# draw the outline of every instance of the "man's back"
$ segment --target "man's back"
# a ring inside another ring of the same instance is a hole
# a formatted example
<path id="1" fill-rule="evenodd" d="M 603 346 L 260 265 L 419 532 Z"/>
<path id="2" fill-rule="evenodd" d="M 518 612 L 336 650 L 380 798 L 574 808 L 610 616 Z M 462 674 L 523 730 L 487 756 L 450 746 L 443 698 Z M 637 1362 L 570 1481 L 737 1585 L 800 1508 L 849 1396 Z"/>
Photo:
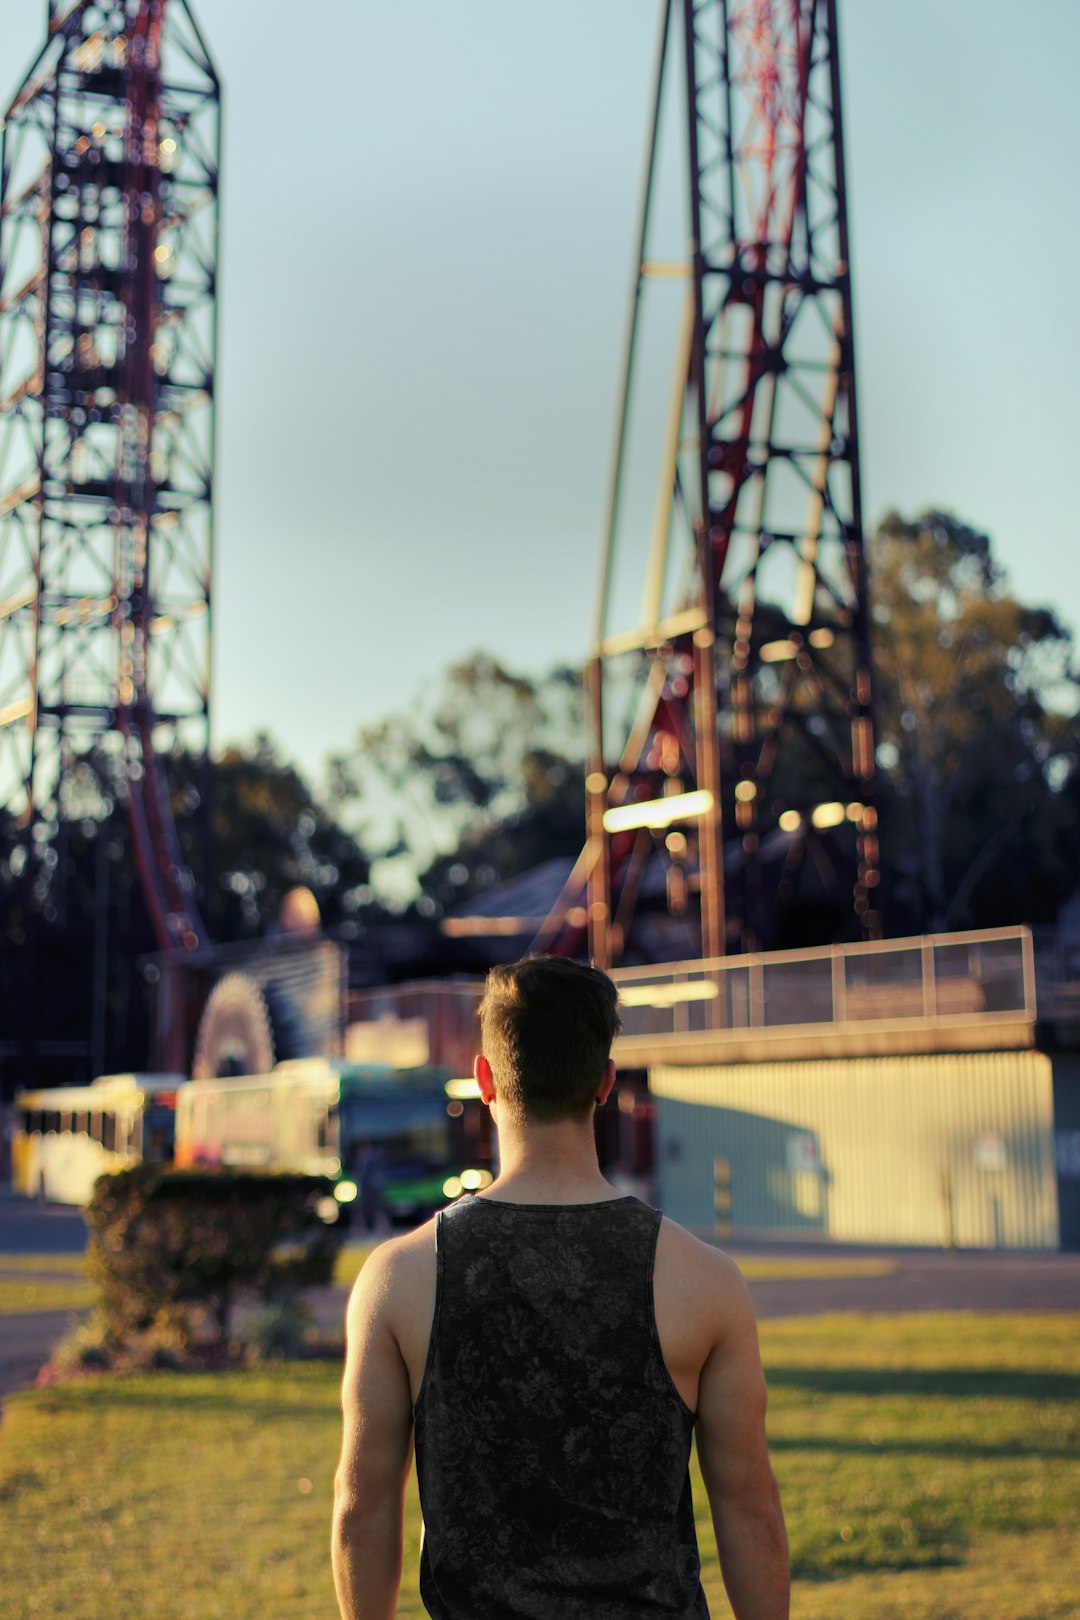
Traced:
<path id="1" fill-rule="evenodd" d="M 718 1337 L 745 1324 L 747 1297 L 741 1275 L 732 1261 L 718 1249 L 704 1243 L 672 1221 L 662 1217 L 658 1228 L 652 1286 L 656 1322 L 663 1362 L 679 1395 L 691 1412 L 697 1412 L 700 1378 Z M 436 1299 L 437 1267 L 436 1220 L 381 1246 L 368 1262 L 380 1272 L 380 1289 L 390 1288 L 386 1301 L 395 1335 L 408 1371 L 411 1396 L 415 1405 L 427 1361 Z M 495 1203 L 500 1200 L 481 1193 L 467 1202 Z M 613 1191 L 610 1202 L 622 1202 Z M 554 1208 L 581 1206 L 550 1204 Z"/>
<path id="2" fill-rule="evenodd" d="M 660 1216 L 633 1198 L 572 1205 L 535 1205 L 467 1197 L 439 1221 L 437 1301 L 430 1345 L 415 1410 L 416 1461 L 426 1531 L 419 1578 L 425 1605 L 436 1620 L 461 1620 L 506 1614 L 522 1620 L 619 1620 L 648 1613 L 699 1620 L 708 1613 L 701 1591 L 688 1466 L 694 1419 L 666 1372 L 656 1335 L 651 1302 L 651 1279 Z"/>
<path id="3" fill-rule="evenodd" d="M 647 1332 L 655 1321 L 654 1366 L 661 1372 L 668 1413 L 688 1438 L 696 1422 L 698 1451 L 733 1605 L 745 1580 L 743 1546 L 753 1542 L 758 1560 L 761 1530 L 778 1561 L 783 1563 L 783 1528 L 764 1441 L 765 1392 L 757 1351 L 755 1325 L 743 1278 L 728 1257 L 635 1200 L 612 1198 L 587 1204 L 545 1204 L 537 1207 L 550 1215 L 539 1228 L 559 1230 L 557 1217 L 585 1209 L 597 1212 L 609 1246 L 609 1273 L 623 1284 L 635 1261 L 616 1250 L 615 1230 L 624 1211 L 631 1215 L 627 1230 L 646 1224 L 655 1247 L 635 1301 L 635 1333 Z M 400 1354 L 412 1407 L 417 1408 L 431 1359 L 441 1338 L 448 1280 L 445 1275 L 439 1322 L 434 1321 L 440 1281 L 435 1220 L 411 1233 L 382 1245 L 368 1262 L 351 1312 L 361 1312 L 363 1297 L 374 1300 Z M 456 1365 L 465 1404 L 491 1398 L 482 1371 L 469 1368 L 467 1354 Z M 442 1221 L 452 1224 L 472 1206 L 500 1221 L 500 1199 L 482 1195 L 461 1201 Z M 427 1391 L 415 1415 L 418 1473 L 424 1489 Z M 440 1448 L 437 1467 L 446 1471 L 447 1489 L 452 1493 L 474 1460 L 463 1456 L 456 1468 Z M 528 1249 L 533 1268 L 542 1267 L 543 1241 L 505 1236 L 507 1253 Z M 483 1513 L 480 1531 L 493 1561 L 503 1562 L 497 1523 Z M 516 1479 L 512 1459 L 484 1460 L 496 1489 Z M 635 1488 L 654 1463 L 651 1456 L 640 1462 L 627 1459 L 624 1476 Z M 425 1501 L 426 1534 L 441 1542 L 441 1529 Z M 468 1288 L 450 1307 L 447 1320 L 457 1322 L 468 1298 Z M 566 1430 L 562 1419 L 552 1417 L 551 1432 L 561 1441 Z M 510 1218 L 523 1206 L 503 1200 L 501 1215 Z M 440 1614 L 428 1590 L 424 1593 L 430 1612 Z M 519 1546 L 508 1559 L 514 1568 L 523 1554 Z M 707 1614 L 703 1603 L 681 1612 Z M 436 1477 L 435 1457 L 429 1458 L 429 1478 Z M 350 1322 L 350 1338 L 365 1330 Z M 760 1611 L 770 1617 L 784 1611 L 777 1607 Z M 695 1569 L 690 1601 L 697 1602 Z M 506 1609 L 505 1613 L 528 1614 L 528 1609 Z"/>

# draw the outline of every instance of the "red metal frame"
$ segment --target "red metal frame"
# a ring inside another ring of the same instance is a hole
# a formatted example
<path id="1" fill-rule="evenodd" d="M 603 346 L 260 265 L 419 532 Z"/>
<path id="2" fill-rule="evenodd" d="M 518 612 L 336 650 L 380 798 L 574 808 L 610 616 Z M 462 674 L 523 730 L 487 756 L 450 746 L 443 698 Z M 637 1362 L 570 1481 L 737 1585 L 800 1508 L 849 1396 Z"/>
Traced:
<path id="1" fill-rule="evenodd" d="M 46 42 L 6 115 L 0 181 L 0 790 L 26 831 L 30 887 L 49 913 L 48 855 L 65 822 L 64 783 L 82 755 L 110 755 L 129 811 L 132 850 L 160 948 L 197 952 L 206 937 L 180 850 L 157 750 L 162 741 L 205 751 L 209 742 L 220 84 L 187 0 L 53 0 Z"/>
<path id="2" fill-rule="evenodd" d="M 589 673 L 592 744 L 588 790 L 588 949 L 603 964 L 620 961 L 633 922 L 636 890 L 650 858 L 666 865 L 671 909 L 688 913 L 680 954 L 712 955 L 784 944 L 803 869 L 814 870 L 832 908 L 826 934 L 876 937 L 882 925 L 873 897 L 879 879 L 866 573 L 863 552 L 853 336 L 835 0 L 663 0 L 652 111 L 593 658 Z M 683 275 L 687 293 L 685 388 L 672 401 L 667 517 L 654 531 L 642 623 L 629 630 L 612 624 L 613 581 L 622 576 L 627 448 L 641 310 L 652 282 Z M 677 72 L 684 97 L 690 253 L 684 266 L 651 262 L 649 240 L 664 83 Z M 707 789 L 714 808 L 692 823 L 654 832 L 606 832 L 606 811 L 688 790 Z M 583 936 L 565 925 L 568 903 L 543 934 L 566 950 L 581 949 Z M 639 694 L 632 724 L 614 714 L 629 684 Z M 688 561 L 677 590 L 670 562 L 681 536 Z M 766 876 L 762 844 L 782 869 L 781 879 Z M 681 65 L 672 41 L 682 32 Z"/>

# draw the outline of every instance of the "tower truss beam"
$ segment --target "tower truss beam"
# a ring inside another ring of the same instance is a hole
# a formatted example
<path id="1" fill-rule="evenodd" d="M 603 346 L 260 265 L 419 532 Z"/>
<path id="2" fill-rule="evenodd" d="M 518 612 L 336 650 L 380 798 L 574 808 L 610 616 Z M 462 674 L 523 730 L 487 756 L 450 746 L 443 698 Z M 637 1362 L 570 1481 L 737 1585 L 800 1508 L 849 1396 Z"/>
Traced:
<path id="1" fill-rule="evenodd" d="M 868 599 L 862 525 L 853 327 L 835 0 L 665 0 L 660 9 L 654 87 L 589 686 L 591 698 L 589 950 L 598 962 L 616 963 L 624 952 L 645 865 L 660 863 L 665 873 L 673 954 L 715 956 L 738 950 L 880 933 Z M 643 312 L 656 284 L 682 287 L 671 401 L 662 443 L 639 622 L 618 621 L 613 605 L 632 562 L 627 537 L 635 517 L 628 491 Z M 689 252 L 683 262 L 649 256 L 661 180 L 657 152 L 666 94 L 675 79 L 682 103 Z M 691 822 L 628 832 L 612 810 L 687 793 L 704 793 L 711 808 Z"/>
<path id="2" fill-rule="evenodd" d="M 197 950 L 204 935 L 173 822 L 158 754 L 164 746 L 206 751 L 209 742 L 220 122 L 220 82 L 186 0 L 50 0 L 47 41 L 6 113 L 0 159 L 0 796 L 26 833 L 30 862 L 44 853 L 66 813 L 65 790 L 75 764 L 92 753 L 109 765 L 127 801 L 133 852 L 160 947 Z"/>

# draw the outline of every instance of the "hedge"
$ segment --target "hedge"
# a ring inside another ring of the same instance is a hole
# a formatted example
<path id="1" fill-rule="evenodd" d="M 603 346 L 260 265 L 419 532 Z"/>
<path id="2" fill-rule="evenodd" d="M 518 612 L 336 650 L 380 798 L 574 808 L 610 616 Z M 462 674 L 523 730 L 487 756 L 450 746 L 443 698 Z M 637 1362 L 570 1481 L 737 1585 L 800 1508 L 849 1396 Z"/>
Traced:
<path id="1" fill-rule="evenodd" d="M 99 1178 L 85 1214 L 90 1234 L 86 1271 L 99 1290 L 103 1324 L 109 1336 L 122 1343 L 132 1335 L 165 1328 L 186 1341 L 196 1336 L 201 1317 L 218 1347 L 228 1343 L 232 1308 L 242 1294 L 267 1302 L 282 1300 L 305 1286 L 329 1283 L 344 1234 L 344 1222 L 323 1220 L 333 1186 L 325 1177 L 246 1170 L 179 1170 L 146 1163 Z"/>

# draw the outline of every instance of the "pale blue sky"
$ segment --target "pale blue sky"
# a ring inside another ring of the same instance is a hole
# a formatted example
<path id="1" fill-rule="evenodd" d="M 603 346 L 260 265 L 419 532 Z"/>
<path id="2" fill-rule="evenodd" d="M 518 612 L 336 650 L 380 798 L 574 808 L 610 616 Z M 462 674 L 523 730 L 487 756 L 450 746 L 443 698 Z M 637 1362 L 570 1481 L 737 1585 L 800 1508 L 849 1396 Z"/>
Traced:
<path id="1" fill-rule="evenodd" d="M 203 0 L 196 8 L 226 85 L 219 535 L 216 599 L 215 736 L 222 743 L 265 727 L 312 773 L 364 723 L 402 705 L 449 660 L 480 644 L 525 670 L 582 658 L 587 650 L 656 12 L 655 0 L 463 0 L 362 1 Z M 1071 485 L 1080 415 L 1080 318 L 1077 305 L 1080 5 L 1068 0 L 876 0 L 840 0 L 866 524 L 890 507 L 944 506 L 989 531 L 1019 593 L 1080 625 L 1080 548 Z M 3 91 L 13 90 L 40 36 L 46 0 L 3 0 Z"/>

